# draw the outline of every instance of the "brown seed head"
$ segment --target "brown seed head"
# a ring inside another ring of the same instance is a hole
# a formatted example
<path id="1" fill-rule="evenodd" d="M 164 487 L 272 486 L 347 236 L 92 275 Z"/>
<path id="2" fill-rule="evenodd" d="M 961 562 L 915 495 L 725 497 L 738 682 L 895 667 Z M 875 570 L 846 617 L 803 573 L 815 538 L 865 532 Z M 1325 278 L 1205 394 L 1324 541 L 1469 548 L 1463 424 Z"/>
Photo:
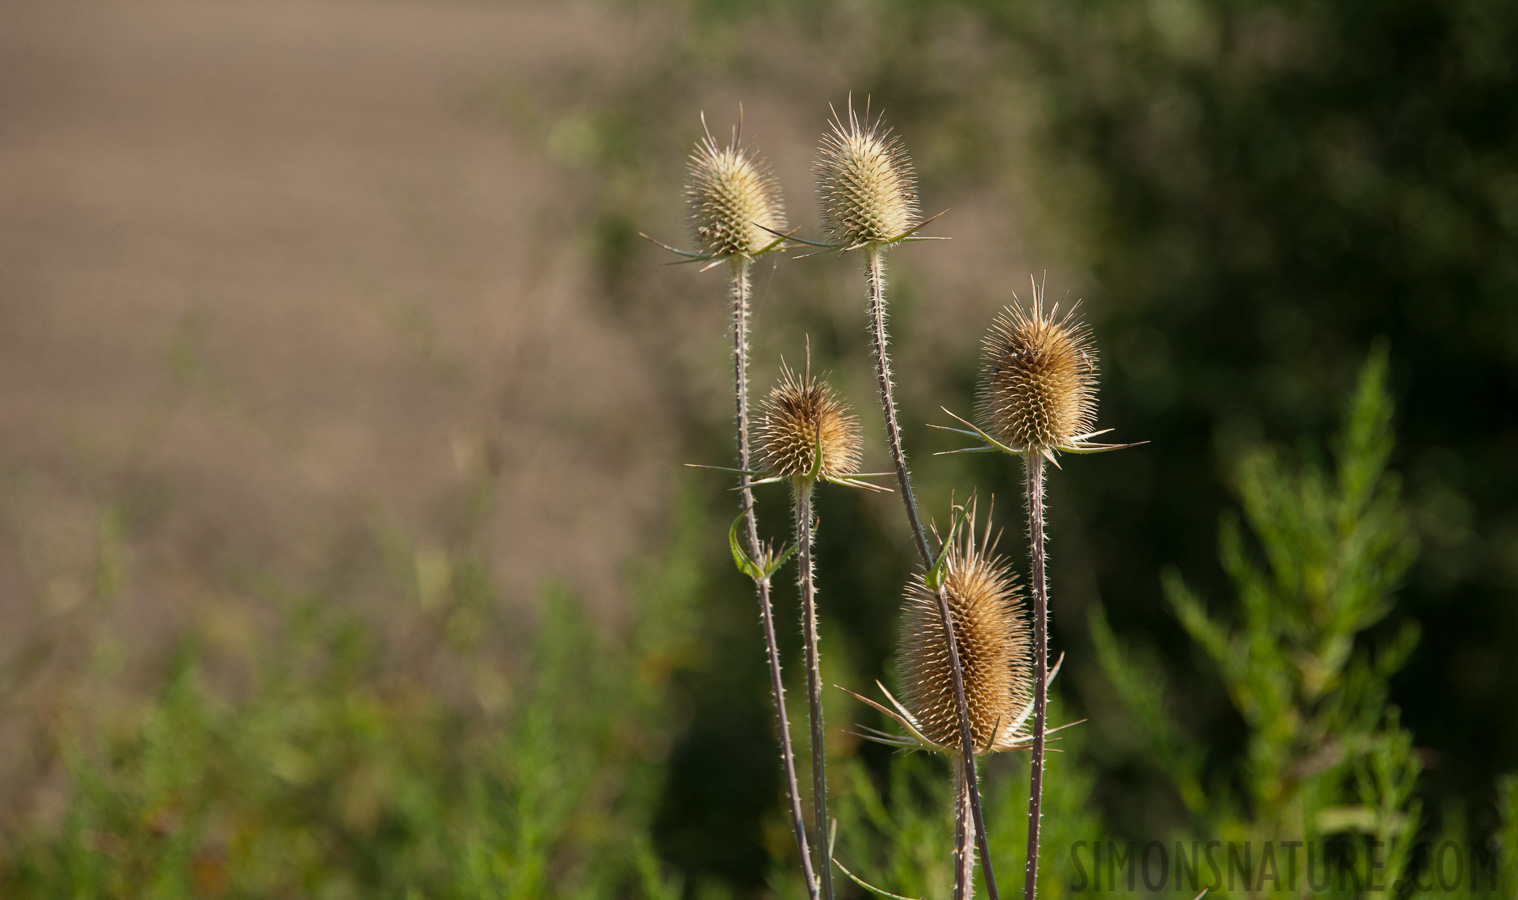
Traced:
<path id="1" fill-rule="evenodd" d="M 900 237 L 919 224 L 915 174 L 899 138 L 891 133 L 878 118 L 872 123 L 860 119 L 850 106 L 846 122 L 836 114 L 821 142 L 817 171 L 825 225 L 835 241 L 849 247 L 873 243 L 885 243 Z"/>
<path id="2" fill-rule="evenodd" d="M 972 737 L 977 753 L 1004 749 L 1013 745 L 1032 695 L 1031 632 L 1022 612 L 1023 597 L 1008 566 L 986 542 L 975 546 L 973 507 L 961 541 L 951 548 L 944 584 L 960 659 Z M 904 701 L 922 735 L 938 746 L 958 751 L 962 746 L 950 662 L 935 593 L 918 576 L 907 587 L 898 667 L 904 684 Z"/>
<path id="3" fill-rule="evenodd" d="M 737 135 L 728 147 L 720 147 L 708 132 L 692 154 L 689 165 L 690 181 L 686 193 L 690 208 L 694 237 L 705 253 L 713 257 L 751 257 L 776 239 L 765 228 L 784 232 L 786 224 L 779 186 L 764 158 L 738 143 Z"/>
<path id="4" fill-rule="evenodd" d="M 800 376 L 782 363 L 782 380 L 763 403 L 758 431 L 761 460 L 773 475 L 794 479 L 804 479 L 815 471 L 817 477 L 828 480 L 849 477 L 857 473 L 861 457 L 861 441 L 858 420 L 822 380 L 811 378 L 809 369 Z"/>
<path id="5" fill-rule="evenodd" d="M 1046 316 L 1041 302 L 1036 299 L 1031 315 L 1016 305 L 1003 308 L 983 343 L 983 367 L 979 412 L 989 434 L 1010 447 L 1045 452 L 1070 445 L 1093 430 L 1095 421 L 1097 362 L 1088 327 L 1076 317 L 1074 307 L 1061 318 L 1057 304 Z"/>

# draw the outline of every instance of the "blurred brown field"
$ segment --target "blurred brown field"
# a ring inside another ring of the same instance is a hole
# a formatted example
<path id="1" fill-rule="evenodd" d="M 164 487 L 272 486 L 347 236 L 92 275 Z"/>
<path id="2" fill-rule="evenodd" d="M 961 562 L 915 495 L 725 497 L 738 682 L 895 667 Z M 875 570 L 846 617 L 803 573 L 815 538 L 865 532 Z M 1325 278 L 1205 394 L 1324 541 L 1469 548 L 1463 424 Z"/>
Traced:
<path id="1" fill-rule="evenodd" d="M 34 3 L 10 4 L 0 29 L 4 128 L 0 149 L 0 294 L 4 298 L 2 422 L 9 531 L 0 575 L 13 623 L 40 591 L 55 609 L 69 605 L 69 586 L 49 583 L 74 535 L 91 532 L 100 506 L 124 489 L 132 504 L 133 620 L 180 607 L 173 592 L 211 590 L 226 568 L 255 558 L 294 578 L 326 567 L 351 530 L 390 516 L 420 542 L 447 543 L 446 511 L 479 466 L 501 473 L 502 501 L 492 545 L 520 593 L 555 571 L 603 602 L 640 530 L 625 525 L 656 514 L 670 449 L 656 437 L 623 443 L 607 467 L 604 440 L 656 412 L 641 349 L 586 308 L 577 247 L 551 233 L 565 177 L 533 142 L 485 109 L 479 98 L 509 83 L 530 103 L 533 83 L 567 67 L 593 68 L 607 78 L 634 62 L 605 11 L 549 6 L 406 3 Z"/>
<path id="2" fill-rule="evenodd" d="M 574 240 L 575 173 L 558 163 L 537 123 L 563 78 L 592 94 L 649 62 L 648 43 L 624 38 L 661 28 L 635 14 L 592 5 L 398 2 L 24 2 L 0 9 L 0 580 L 12 734 L 46 718 L 95 635 L 144 652 L 188 626 L 240 643 L 259 622 L 260 580 L 381 609 L 388 602 L 372 549 L 389 533 L 441 558 L 471 539 L 492 562 L 508 603 L 532 598 L 548 580 L 564 582 L 596 609 L 615 608 L 627 561 L 659 534 L 675 453 L 648 346 L 593 308 L 583 242 Z M 0 761 L 7 782 L 39 759 L 10 739 Z"/>

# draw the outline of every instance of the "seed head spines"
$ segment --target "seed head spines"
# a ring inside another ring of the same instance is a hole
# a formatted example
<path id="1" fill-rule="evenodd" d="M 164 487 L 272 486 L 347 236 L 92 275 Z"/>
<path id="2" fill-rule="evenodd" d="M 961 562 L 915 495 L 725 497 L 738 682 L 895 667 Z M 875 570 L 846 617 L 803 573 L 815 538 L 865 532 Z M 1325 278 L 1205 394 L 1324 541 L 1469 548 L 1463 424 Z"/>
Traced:
<path id="1" fill-rule="evenodd" d="M 1025 600 L 1007 563 L 996 554 L 988 523 L 986 537 L 976 546 L 973 500 L 962 537 L 950 548 L 943 585 L 953 623 L 975 752 L 981 753 L 1018 747 L 1027 739 L 1022 727 L 1032 698 L 1031 634 L 1022 610 Z M 958 752 L 962 746 L 955 693 L 937 596 L 920 578 L 914 578 L 907 586 L 899 667 L 903 681 L 905 706 L 912 716 L 914 729 L 931 744 Z"/>
<path id="2" fill-rule="evenodd" d="M 809 359 L 806 369 L 800 375 L 782 362 L 782 378 L 763 403 L 758 431 L 761 461 L 772 476 L 799 481 L 815 478 L 848 481 L 858 473 L 861 457 L 861 439 L 859 423 L 848 407 L 822 379 L 811 377 Z"/>
<path id="3" fill-rule="evenodd" d="M 690 211 L 693 236 L 705 254 L 712 259 L 736 257 L 751 258 L 776 241 L 770 231 L 783 232 L 787 224 L 779 185 L 766 159 L 739 142 L 737 130 L 728 146 L 719 145 L 708 129 L 692 154 L 689 163 L 689 182 L 686 193 Z"/>
<path id="4" fill-rule="evenodd" d="M 891 133 L 880 118 L 861 118 L 850 105 L 845 119 L 836 113 L 821 143 L 817 167 L 824 222 L 834 241 L 845 249 L 870 244 L 887 244 L 900 239 L 918 226 L 920 220 L 915 173 L 899 137 Z"/>
<path id="5" fill-rule="evenodd" d="M 1031 312 L 1016 305 L 1004 307 L 983 342 L 983 368 L 979 402 L 980 414 L 989 434 L 1010 447 L 1043 453 L 1081 445 L 1096 426 L 1097 361 L 1088 326 L 1076 316 L 1077 306 L 1073 306 L 1061 316 L 1058 303 L 1046 311 L 1038 291 Z"/>

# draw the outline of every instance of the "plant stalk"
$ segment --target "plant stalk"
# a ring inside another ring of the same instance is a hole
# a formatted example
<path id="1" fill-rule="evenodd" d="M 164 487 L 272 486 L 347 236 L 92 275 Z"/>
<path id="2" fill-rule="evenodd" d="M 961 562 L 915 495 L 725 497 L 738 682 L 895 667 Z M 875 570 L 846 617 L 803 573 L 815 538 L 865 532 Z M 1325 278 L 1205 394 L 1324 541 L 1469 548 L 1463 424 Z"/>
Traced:
<path id="1" fill-rule="evenodd" d="M 889 365 L 885 316 L 883 247 L 866 247 L 866 272 L 878 379 L 889 444 L 906 513 L 926 573 L 932 570 L 933 558 L 919 516 L 902 447 Z M 956 859 L 969 858 L 967 841 L 973 838 L 977 842 L 990 900 L 999 900 L 985 829 L 978 788 L 974 747 L 957 641 L 945 591 L 940 586 L 936 595 L 947 647 L 960 727 L 963 769 L 973 828 L 956 830 Z M 974 882 L 962 879 L 964 868 L 959 866 L 956 877 L 956 898 L 967 900 Z"/>
<path id="2" fill-rule="evenodd" d="M 1028 819 L 1028 838 L 1025 877 L 1024 900 L 1034 900 L 1036 893 L 1041 812 L 1041 797 L 1045 752 L 1047 692 L 1047 592 L 1045 572 L 1043 456 L 1035 450 L 1024 454 L 1027 503 L 1031 549 L 1030 553 L 1035 601 L 1034 614 L 1034 725 Z"/>
<path id="3" fill-rule="evenodd" d="M 974 855 L 968 851 L 975 832 L 975 823 L 971 812 L 969 782 L 962 757 L 954 757 L 955 785 L 956 831 L 955 883 L 957 892 L 966 900 L 971 900 L 973 893 Z"/>
<path id="4" fill-rule="evenodd" d="M 809 898 L 818 900 L 818 885 L 804 825 L 799 788 L 784 696 L 784 688 L 768 578 L 756 580 L 762 627 L 770 673 L 771 688 L 776 708 L 782 762 L 793 827 Z M 750 471 L 749 423 L 747 385 L 749 261 L 735 258 L 731 263 L 733 314 L 735 393 L 737 424 L 738 468 L 744 472 Z M 745 512 L 750 558 L 761 559 L 761 548 L 750 475 L 742 474 L 740 478 L 740 501 Z"/>
<path id="5" fill-rule="evenodd" d="M 810 480 L 798 480 L 796 487 L 796 534 L 800 588 L 803 611 L 803 629 L 805 648 L 811 740 L 815 849 L 817 853 L 816 869 L 820 877 L 823 900 L 833 900 L 833 889 L 828 845 L 829 821 L 827 806 L 826 750 L 822 703 L 818 627 L 815 598 L 813 551 L 814 525 L 812 509 L 812 484 Z"/>

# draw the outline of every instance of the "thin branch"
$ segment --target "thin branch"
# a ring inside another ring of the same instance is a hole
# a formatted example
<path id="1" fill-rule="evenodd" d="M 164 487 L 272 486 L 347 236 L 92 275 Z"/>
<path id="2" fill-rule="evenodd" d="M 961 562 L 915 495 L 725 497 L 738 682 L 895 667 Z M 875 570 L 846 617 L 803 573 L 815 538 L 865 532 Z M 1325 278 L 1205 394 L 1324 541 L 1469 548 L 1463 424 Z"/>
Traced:
<path id="1" fill-rule="evenodd" d="M 782 760 L 792 822 L 809 897 L 818 900 L 818 886 L 804 824 L 799 788 L 784 696 L 784 687 L 770 595 L 770 582 L 767 578 L 755 579 L 773 696 L 775 703 Z M 749 261 L 735 258 L 731 265 L 732 276 L 735 394 L 737 422 L 738 468 L 746 473 L 750 468 L 750 459 L 747 378 Z M 746 517 L 747 534 L 752 556 L 757 559 L 764 550 L 758 536 L 757 519 L 749 474 L 740 474 L 740 490 Z"/>
<path id="2" fill-rule="evenodd" d="M 1032 578 L 1035 597 L 1034 640 L 1034 719 L 1024 895 L 1024 900 L 1035 900 L 1036 892 L 1041 814 L 1041 798 L 1046 738 L 1047 677 L 1047 590 L 1045 573 L 1043 467 L 1043 457 L 1038 451 L 1028 451 L 1024 456 Z"/>
<path id="3" fill-rule="evenodd" d="M 926 573 L 932 571 L 935 564 L 918 512 L 903 451 L 892 389 L 884 306 L 884 264 L 882 247 L 870 246 L 866 253 L 866 272 L 870 298 L 871 321 L 877 366 L 877 374 L 888 437 L 905 511 Z M 979 797 L 973 742 L 961 665 L 946 593 L 941 585 L 935 591 L 947 647 L 960 728 L 961 743 L 970 807 L 989 898 L 999 900 Z M 971 886 L 962 884 L 957 873 L 955 897 L 965 898 Z M 962 845 L 956 849 L 961 852 L 966 848 Z"/>
<path id="4" fill-rule="evenodd" d="M 974 886 L 973 874 L 974 866 L 974 856 L 969 847 L 974 840 L 975 823 L 970 811 L 969 784 L 963 759 L 956 757 L 954 766 L 956 823 L 956 885 L 963 885 L 963 898 L 971 900 Z"/>
<path id="5" fill-rule="evenodd" d="M 825 732 L 822 707 L 818 626 L 815 598 L 813 551 L 814 525 L 812 511 L 813 480 L 807 479 L 796 484 L 796 541 L 799 548 L 799 580 L 803 611 L 803 629 L 805 648 L 811 740 L 814 822 L 818 855 L 815 868 L 820 876 L 822 897 L 828 900 L 833 898 L 832 872 L 822 838 L 828 827 Z"/>

